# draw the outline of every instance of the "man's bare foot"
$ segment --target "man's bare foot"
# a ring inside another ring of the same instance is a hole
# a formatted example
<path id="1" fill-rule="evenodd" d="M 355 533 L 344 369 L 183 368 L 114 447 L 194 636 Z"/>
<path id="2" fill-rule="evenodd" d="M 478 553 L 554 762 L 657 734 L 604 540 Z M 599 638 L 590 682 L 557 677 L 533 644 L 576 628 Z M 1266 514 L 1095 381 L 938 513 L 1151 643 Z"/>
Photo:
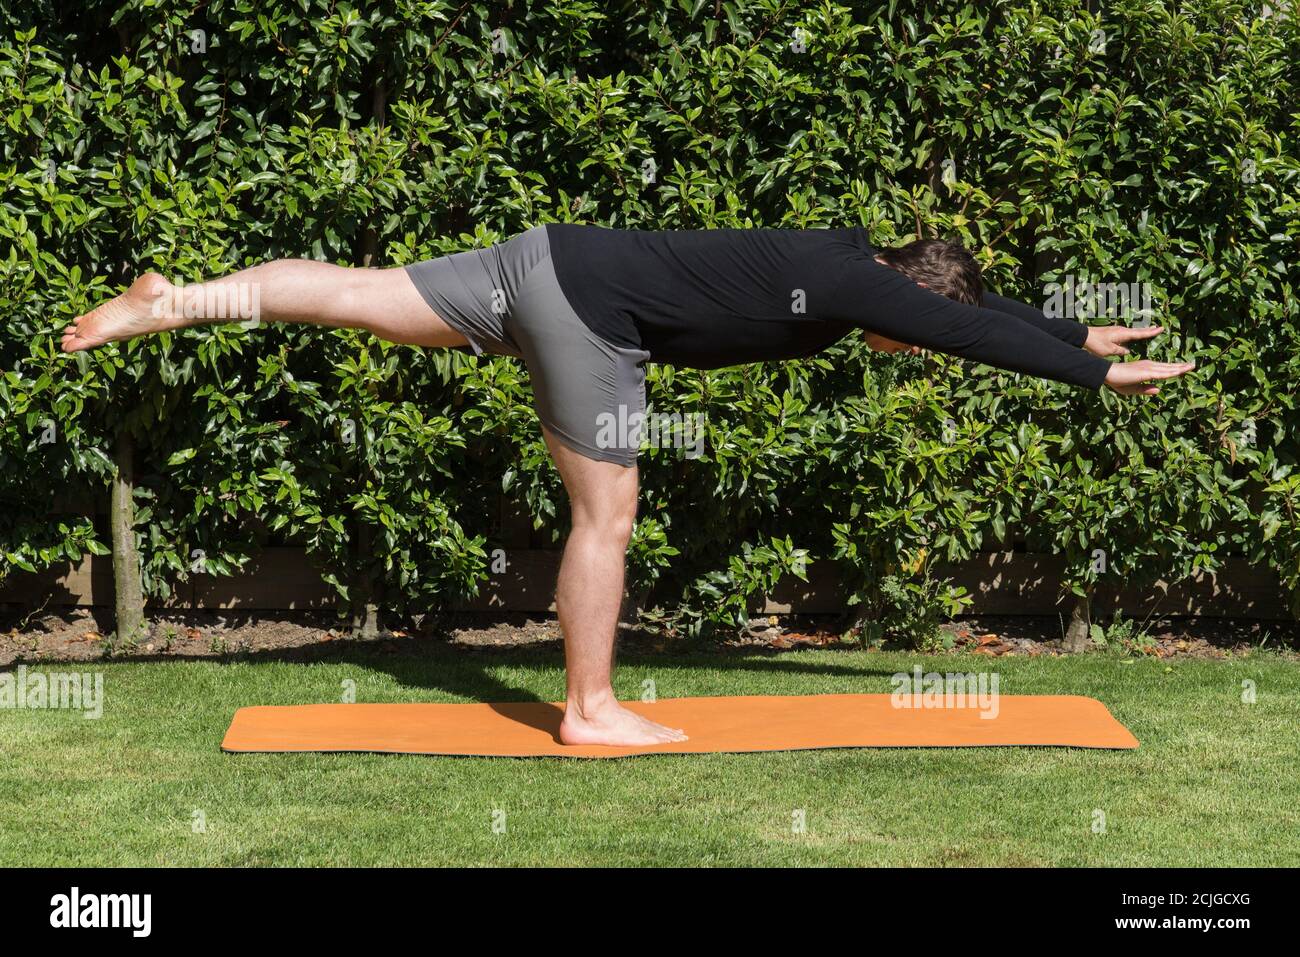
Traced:
<path id="1" fill-rule="evenodd" d="M 594 706 L 588 701 L 581 707 L 572 701 L 567 704 L 559 735 L 562 742 L 567 745 L 643 746 L 677 742 L 688 740 L 687 735 L 680 729 L 669 728 L 629 711 L 610 696 Z"/>
<path id="2" fill-rule="evenodd" d="M 110 342 L 128 339 L 144 334 L 177 328 L 183 323 L 172 316 L 173 286 L 158 273 L 146 273 L 137 279 L 126 292 L 75 319 L 63 332 L 62 351 L 73 352 L 90 349 Z"/>

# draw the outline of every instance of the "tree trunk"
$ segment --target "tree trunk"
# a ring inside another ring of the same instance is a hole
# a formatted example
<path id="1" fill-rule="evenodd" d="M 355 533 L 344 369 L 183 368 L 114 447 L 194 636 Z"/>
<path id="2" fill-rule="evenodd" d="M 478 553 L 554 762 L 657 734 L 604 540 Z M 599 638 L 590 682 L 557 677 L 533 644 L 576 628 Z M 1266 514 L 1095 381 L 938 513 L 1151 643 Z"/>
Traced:
<path id="1" fill-rule="evenodd" d="M 1085 652 L 1090 646 L 1090 595 L 1078 596 L 1072 610 L 1070 622 L 1064 638 L 1063 647 L 1065 651 L 1073 653 Z"/>
<path id="2" fill-rule="evenodd" d="M 371 572 L 374 560 L 372 545 L 373 541 L 373 529 L 367 522 L 357 520 L 353 565 L 356 570 L 354 580 L 349 591 L 351 598 L 351 626 L 354 639 L 373 640 L 378 638 L 380 633 L 378 595 L 379 589 L 374 576 Z"/>
<path id="3" fill-rule="evenodd" d="M 360 640 L 376 640 L 379 636 L 379 609 L 377 603 L 366 598 L 362 598 L 354 602 L 352 617 L 352 627 L 353 637 Z"/>
<path id="4" fill-rule="evenodd" d="M 133 471 L 134 442 L 124 429 L 117 434 L 114 453 L 115 474 L 111 488 L 110 515 L 117 637 L 119 642 L 128 642 L 137 637 L 144 623 L 144 602 L 141 587 L 140 561 L 134 534 Z"/>
<path id="5" fill-rule="evenodd" d="M 355 578 L 350 589 L 351 601 L 351 622 L 353 638 L 374 641 L 380 634 L 379 601 L 382 596 L 382 588 L 376 575 L 372 574 L 375 558 L 373 551 L 374 528 L 364 521 L 357 520 L 354 557 Z M 361 265 L 365 268 L 375 268 L 379 249 L 378 236 L 373 214 L 368 214 L 361 235 Z M 374 126 L 382 129 L 386 124 L 386 90 L 382 74 L 376 77 L 372 89 L 371 113 Z"/>

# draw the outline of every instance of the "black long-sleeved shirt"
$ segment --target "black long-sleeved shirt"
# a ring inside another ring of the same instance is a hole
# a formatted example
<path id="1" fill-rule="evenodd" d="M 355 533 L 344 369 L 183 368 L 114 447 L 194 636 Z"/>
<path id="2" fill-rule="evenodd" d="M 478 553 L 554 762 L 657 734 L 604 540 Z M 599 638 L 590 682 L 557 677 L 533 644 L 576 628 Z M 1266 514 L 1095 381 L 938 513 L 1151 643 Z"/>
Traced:
<path id="1" fill-rule="evenodd" d="M 794 358 L 817 353 L 858 327 L 906 343 L 1019 372 L 1095 389 L 1102 385 L 1110 364 L 1079 349 L 1086 337 L 1086 327 L 996 295 L 986 294 L 980 307 L 959 303 L 925 288 L 876 260 L 862 228 L 805 230 L 739 229 L 676 231 L 621 230 L 574 224 L 550 224 L 546 227 L 556 274 L 564 293 L 585 325 L 610 343 L 648 350 L 651 361 L 705 369 L 751 362 Z"/>

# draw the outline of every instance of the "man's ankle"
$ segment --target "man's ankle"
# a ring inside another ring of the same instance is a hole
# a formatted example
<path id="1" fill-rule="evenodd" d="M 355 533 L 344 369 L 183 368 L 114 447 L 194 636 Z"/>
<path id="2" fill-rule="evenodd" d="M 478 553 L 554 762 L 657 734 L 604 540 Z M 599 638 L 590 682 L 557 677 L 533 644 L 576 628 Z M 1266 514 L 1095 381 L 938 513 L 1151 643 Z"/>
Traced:
<path id="1" fill-rule="evenodd" d="M 617 704 L 617 700 L 611 687 L 599 690 L 570 692 L 567 697 L 566 702 L 567 709 L 572 709 L 578 718 L 586 718 L 590 716 Z"/>

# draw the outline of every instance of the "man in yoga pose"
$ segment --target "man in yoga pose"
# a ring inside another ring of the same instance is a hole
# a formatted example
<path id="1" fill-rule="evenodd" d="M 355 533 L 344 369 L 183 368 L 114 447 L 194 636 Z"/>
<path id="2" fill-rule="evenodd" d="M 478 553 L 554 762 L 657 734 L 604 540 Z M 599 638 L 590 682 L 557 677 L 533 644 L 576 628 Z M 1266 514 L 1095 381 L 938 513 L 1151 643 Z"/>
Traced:
<path id="1" fill-rule="evenodd" d="M 813 355 L 859 327 L 876 350 L 935 350 L 1013 371 L 1128 395 L 1157 393 L 1154 383 L 1192 370 L 1191 363 L 1109 362 L 1103 357 L 1127 354 L 1126 343 L 1153 337 L 1161 328 L 1089 327 L 983 291 L 977 262 L 959 246 L 929 239 L 896 249 L 873 249 L 863 229 L 636 231 L 567 224 L 535 227 L 495 246 L 392 269 L 356 269 L 297 259 L 269 262 L 208 283 L 176 287 L 157 274 L 144 274 L 123 294 L 75 320 L 64 332 L 62 348 L 68 353 L 148 333 L 237 318 L 224 304 L 239 302 L 242 290 L 256 289 L 262 320 L 365 329 L 388 341 L 424 347 L 457 347 L 521 357 L 529 371 L 544 436 L 570 498 L 573 528 L 562 555 L 556 602 L 566 650 L 567 700 L 560 736 L 568 744 L 644 745 L 685 739 L 685 734 L 638 716 L 618 705 L 611 686 L 614 641 L 624 586 L 624 559 L 637 511 L 639 434 L 634 428 L 610 441 L 608 421 L 639 423 L 644 413 L 644 362 L 653 361 L 706 369 Z"/>

